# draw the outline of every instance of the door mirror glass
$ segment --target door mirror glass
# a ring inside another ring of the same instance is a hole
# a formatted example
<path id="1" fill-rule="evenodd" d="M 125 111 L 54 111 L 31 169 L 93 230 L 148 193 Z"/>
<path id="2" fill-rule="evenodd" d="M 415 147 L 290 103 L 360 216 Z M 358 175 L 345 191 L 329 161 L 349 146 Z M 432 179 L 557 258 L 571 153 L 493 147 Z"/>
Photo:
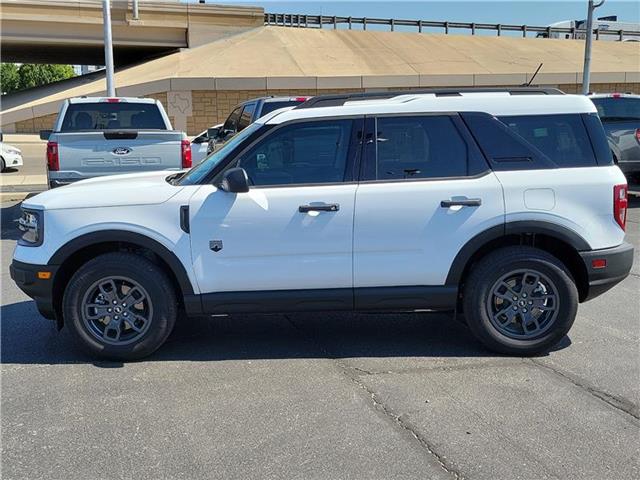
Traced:
<path id="1" fill-rule="evenodd" d="M 41 130 L 40 133 L 40 139 L 43 140 L 47 140 L 47 142 L 49 138 L 52 133 L 52 130 Z"/>
<path id="2" fill-rule="evenodd" d="M 221 184 L 221 188 L 225 191 L 232 193 L 245 193 L 249 191 L 249 183 L 246 171 L 242 168 L 231 168 L 225 172 Z"/>
<path id="3" fill-rule="evenodd" d="M 213 127 L 207 129 L 207 140 L 210 140 L 215 138 L 219 135 L 220 129 L 220 127 Z"/>

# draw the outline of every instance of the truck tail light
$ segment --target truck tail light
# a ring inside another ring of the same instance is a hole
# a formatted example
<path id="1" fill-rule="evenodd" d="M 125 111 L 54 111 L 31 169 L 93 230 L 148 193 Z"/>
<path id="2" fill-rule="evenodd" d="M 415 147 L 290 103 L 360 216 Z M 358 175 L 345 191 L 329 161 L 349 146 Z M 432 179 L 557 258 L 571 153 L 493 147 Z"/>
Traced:
<path id="1" fill-rule="evenodd" d="M 626 227 L 626 221 L 628 204 L 627 191 L 627 184 L 620 184 L 614 186 L 613 212 L 615 221 L 619 224 L 624 231 Z"/>
<path id="2" fill-rule="evenodd" d="M 59 161 L 58 146 L 57 142 L 49 141 L 47 144 L 46 157 L 47 155 L 47 164 L 48 170 L 53 171 L 59 171 Z"/>
<path id="3" fill-rule="evenodd" d="M 181 142 L 182 166 L 182 168 L 192 168 L 192 158 L 191 145 L 189 140 L 185 139 Z"/>

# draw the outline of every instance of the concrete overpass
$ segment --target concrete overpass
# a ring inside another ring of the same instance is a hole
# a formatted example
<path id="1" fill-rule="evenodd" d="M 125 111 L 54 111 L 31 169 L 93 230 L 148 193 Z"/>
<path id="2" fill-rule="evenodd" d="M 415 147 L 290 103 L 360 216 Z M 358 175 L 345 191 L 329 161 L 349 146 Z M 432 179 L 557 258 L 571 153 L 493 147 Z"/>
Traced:
<path id="1" fill-rule="evenodd" d="M 115 63 L 120 66 L 167 54 L 182 48 L 191 48 L 260 26 L 264 25 L 264 13 L 263 8 L 178 2 L 140 1 L 138 20 L 133 17 L 132 0 L 112 0 L 112 22 Z M 0 38 L 3 61 L 31 63 L 104 64 L 102 12 L 101 2 L 94 0 L 2 0 L 0 4 L 1 18 Z"/>

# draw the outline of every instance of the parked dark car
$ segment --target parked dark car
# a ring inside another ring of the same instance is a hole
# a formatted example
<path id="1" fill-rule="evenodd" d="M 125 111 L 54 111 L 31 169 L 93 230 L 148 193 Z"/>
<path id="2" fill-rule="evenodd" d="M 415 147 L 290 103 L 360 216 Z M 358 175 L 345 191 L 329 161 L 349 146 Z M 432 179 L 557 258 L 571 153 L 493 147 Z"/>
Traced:
<path id="1" fill-rule="evenodd" d="M 281 108 L 297 105 L 311 98 L 307 96 L 285 97 L 281 96 L 279 97 L 271 96 L 251 99 L 244 102 L 235 107 L 231 113 L 227 118 L 221 128 L 217 128 L 209 133 L 209 142 L 208 153 L 212 152 L 219 146 L 259 118 Z"/>
<path id="2" fill-rule="evenodd" d="M 640 182 L 640 95 L 613 93 L 611 94 L 595 94 L 590 96 L 598 111 L 599 116 L 605 129 L 614 160 L 625 174 L 629 181 Z"/>

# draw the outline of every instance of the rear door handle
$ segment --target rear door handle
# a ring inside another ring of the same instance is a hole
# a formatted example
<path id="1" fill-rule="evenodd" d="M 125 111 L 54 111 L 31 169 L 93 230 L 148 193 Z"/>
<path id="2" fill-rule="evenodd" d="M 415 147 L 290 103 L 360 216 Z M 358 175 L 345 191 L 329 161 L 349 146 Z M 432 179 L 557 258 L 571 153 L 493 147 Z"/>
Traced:
<path id="1" fill-rule="evenodd" d="M 317 205 L 300 205 L 298 209 L 300 213 L 307 213 L 313 211 L 322 211 L 335 212 L 339 210 L 340 208 L 339 204 L 319 204 Z"/>
<path id="2" fill-rule="evenodd" d="M 447 208 L 455 206 L 467 206 L 472 207 L 481 206 L 482 200 L 478 198 L 473 199 L 449 200 L 442 200 L 440 204 L 441 208 Z"/>

